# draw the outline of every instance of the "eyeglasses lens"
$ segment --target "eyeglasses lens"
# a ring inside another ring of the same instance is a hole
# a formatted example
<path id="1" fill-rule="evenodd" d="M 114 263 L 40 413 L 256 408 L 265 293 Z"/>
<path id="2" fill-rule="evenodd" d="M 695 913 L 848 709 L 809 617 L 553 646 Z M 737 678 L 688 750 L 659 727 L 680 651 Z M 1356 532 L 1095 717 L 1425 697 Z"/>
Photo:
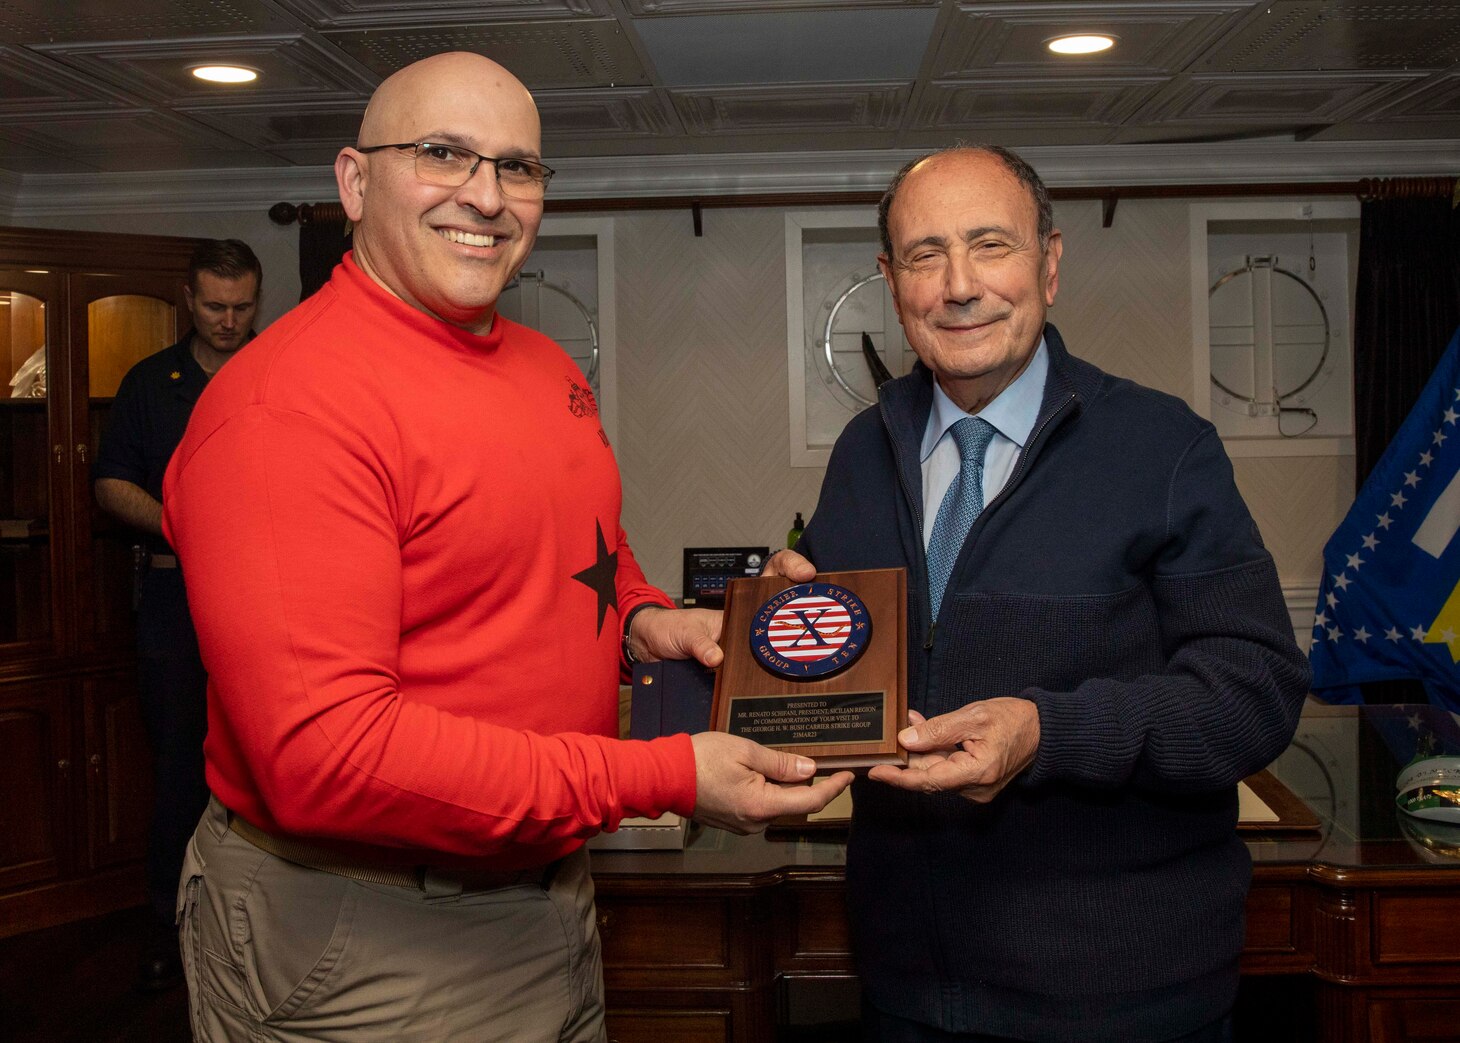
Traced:
<path id="1" fill-rule="evenodd" d="M 430 144 L 417 148 L 415 155 L 416 172 L 420 179 L 429 183 L 450 187 L 458 187 L 466 183 L 473 174 L 478 158 L 477 154 L 446 146 Z M 524 199 L 542 198 L 545 192 L 546 179 L 541 168 L 524 160 L 510 159 L 494 160 L 482 158 L 481 163 L 494 165 L 500 190 L 504 195 Z"/>

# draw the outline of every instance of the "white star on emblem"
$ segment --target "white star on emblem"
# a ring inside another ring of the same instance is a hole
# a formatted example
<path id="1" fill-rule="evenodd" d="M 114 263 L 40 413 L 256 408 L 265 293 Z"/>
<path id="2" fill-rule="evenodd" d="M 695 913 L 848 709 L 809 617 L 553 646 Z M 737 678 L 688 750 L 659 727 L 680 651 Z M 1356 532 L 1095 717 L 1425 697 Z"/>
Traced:
<path id="1" fill-rule="evenodd" d="M 1363 547 L 1367 550 L 1372 550 L 1376 548 L 1380 541 L 1378 541 L 1373 533 L 1371 533 L 1363 537 Z"/>
<path id="2" fill-rule="evenodd" d="M 1426 636 L 1426 630 L 1421 626 L 1409 628 L 1412 640 L 1423 642 Z"/>
<path id="3" fill-rule="evenodd" d="M 1442 445 L 1448 436 L 1441 429 L 1433 433 L 1432 440 L 1434 445 Z"/>
<path id="4" fill-rule="evenodd" d="M 1354 632 L 1354 638 L 1361 643 L 1365 643 L 1372 635 L 1362 626 Z"/>
<path id="5" fill-rule="evenodd" d="M 1330 592 L 1326 596 L 1326 603 L 1331 608 L 1336 608 L 1338 604 L 1337 596 Z"/>
<path id="6" fill-rule="evenodd" d="M 1456 635 L 1453 629 L 1447 628 L 1440 632 L 1441 639 L 1447 644 L 1453 643 Z"/>
<path id="7" fill-rule="evenodd" d="M 1448 408 L 1443 415 L 1445 422 L 1453 424 L 1458 420 L 1460 420 L 1460 413 L 1458 413 L 1452 408 Z"/>
<path id="8" fill-rule="evenodd" d="M 1427 450 L 1421 454 L 1419 459 L 1422 466 L 1430 466 L 1433 460 L 1433 454 Z"/>
<path id="9" fill-rule="evenodd" d="M 1352 554 L 1347 557 L 1347 566 L 1357 571 L 1361 566 L 1364 563 L 1358 554 Z"/>
<path id="10" fill-rule="evenodd" d="M 1418 713 L 1414 713 L 1406 718 L 1407 723 L 1410 728 L 1417 731 L 1421 728 L 1422 722 L 1422 718 Z"/>
<path id="11" fill-rule="evenodd" d="M 1392 522 L 1387 512 L 1377 517 L 1377 523 L 1380 528 L 1388 530 Z"/>
<path id="12" fill-rule="evenodd" d="M 1420 478 L 1415 471 L 1405 473 L 1405 486 L 1414 487 L 1418 485 Z"/>
<path id="13" fill-rule="evenodd" d="M 1329 640 L 1336 642 L 1341 638 L 1341 632 L 1338 627 L 1333 627 L 1328 630 L 1328 636 Z"/>
<path id="14" fill-rule="evenodd" d="M 1313 627 L 1317 628 L 1326 627 L 1328 621 L 1326 613 L 1320 612 L 1315 615 Z"/>
<path id="15" fill-rule="evenodd" d="M 1394 507 L 1402 508 L 1407 501 L 1402 492 L 1403 491 L 1391 494 L 1391 502 Z"/>
<path id="16" fill-rule="evenodd" d="M 1392 642 L 1396 642 L 1400 640 L 1402 636 L 1397 628 L 1391 627 L 1386 630 L 1385 635 L 1386 639 Z"/>
<path id="17" fill-rule="evenodd" d="M 1332 577 L 1335 586 L 1344 592 L 1351 581 L 1347 578 L 1346 573 L 1341 573 Z"/>

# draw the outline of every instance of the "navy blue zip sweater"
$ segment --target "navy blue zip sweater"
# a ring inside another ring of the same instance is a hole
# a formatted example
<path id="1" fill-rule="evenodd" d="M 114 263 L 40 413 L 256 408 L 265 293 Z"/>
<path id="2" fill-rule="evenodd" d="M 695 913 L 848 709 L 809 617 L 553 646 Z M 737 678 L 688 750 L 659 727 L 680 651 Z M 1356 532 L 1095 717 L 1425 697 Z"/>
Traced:
<path id="1" fill-rule="evenodd" d="M 1234 1000 L 1251 861 L 1236 833 L 1236 782 L 1271 762 L 1292 738 L 1309 680 L 1307 661 L 1296 647 L 1273 564 L 1240 495 L 1216 431 L 1178 399 L 1115 377 L 1069 355 L 1054 326 L 1045 326 L 1050 365 L 1039 418 L 1006 486 L 976 521 L 955 565 L 936 628 L 928 605 L 919 449 L 932 401 L 932 375 L 924 367 L 881 388 L 879 404 L 853 418 L 834 448 L 817 509 L 798 547 L 821 570 L 908 568 L 909 703 L 928 717 L 986 698 L 1017 695 L 1037 704 L 1042 737 L 1034 764 L 990 804 L 980 806 L 953 794 L 916 795 L 863 779 L 856 783 L 847 872 L 855 957 L 864 985 L 879 1009 L 956 1032 L 979 1032 L 1031 1040 L 1167 1040 L 1220 1018 Z"/>

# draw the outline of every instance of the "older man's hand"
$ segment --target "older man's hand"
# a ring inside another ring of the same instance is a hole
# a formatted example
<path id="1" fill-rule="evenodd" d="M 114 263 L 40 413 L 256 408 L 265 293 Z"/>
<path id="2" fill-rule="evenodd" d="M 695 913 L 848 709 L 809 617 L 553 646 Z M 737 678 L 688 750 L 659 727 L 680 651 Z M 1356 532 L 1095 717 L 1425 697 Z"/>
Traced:
<path id="1" fill-rule="evenodd" d="M 1033 762 L 1039 746 L 1040 728 L 1037 705 L 1021 698 L 996 698 L 969 704 L 953 712 L 926 719 L 915 711 L 910 711 L 910 727 L 901 732 L 898 739 L 912 755 L 906 767 L 883 765 L 871 768 L 868 778 L 907 790 L 926 793 L 954 792 L 976 803 L 987 803 Z"/>
<path id="2" fill-rule="evenodd" d="M 799 583 L 809 582 L 816 576 L 816 568 L 807 558 L 795 551 L 787 549 L 778 551 L 769 558 L 761 572 L 761 576 L 782 576 Z"/>

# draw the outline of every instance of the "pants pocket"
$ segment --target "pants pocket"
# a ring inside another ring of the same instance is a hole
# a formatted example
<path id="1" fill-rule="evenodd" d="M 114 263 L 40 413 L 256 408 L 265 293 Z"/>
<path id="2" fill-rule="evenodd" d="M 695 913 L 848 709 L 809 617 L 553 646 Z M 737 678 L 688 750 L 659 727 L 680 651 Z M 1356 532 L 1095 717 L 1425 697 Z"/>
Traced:
<path id="1" fill-rule="evenodd" d="M 304 868 L 270 857 L 262 864 L 247 898 L 236 912 L 232 927 L 254 1009 L 266 1024 L 283 1026 L 311 1011 L 312 1004 L 327 991 L 325 987 L 336 976 L 352 932 L 358 898 L 357 885 L 343 877 Z"/>
<path id="2" fill-rule="evenodd" d="M 203 881 L 201 869 L 195 850 L 195 841 L 189 841 L 177 894 L 176 919 L 180 936 L 180 950 L 186 979 L 189 984 L 189 1014 L 193 1039 L 204 1040 L 195 983 L 198 979 L 198 963 L 200 955 L 197 909 Z"/>

